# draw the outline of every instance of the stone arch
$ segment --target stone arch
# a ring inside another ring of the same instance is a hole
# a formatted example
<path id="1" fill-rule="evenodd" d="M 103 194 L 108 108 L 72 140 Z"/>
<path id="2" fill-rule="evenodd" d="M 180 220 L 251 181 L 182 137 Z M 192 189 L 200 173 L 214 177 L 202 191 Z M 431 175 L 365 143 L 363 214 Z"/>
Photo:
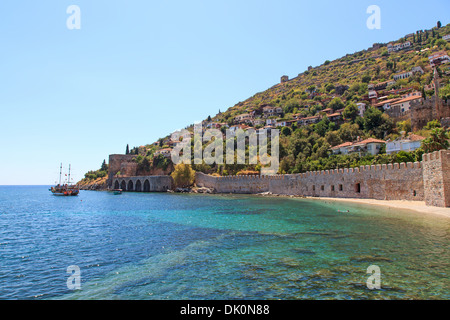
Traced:
<path id="1" fill-rule="evenodd" d="M 114 189 L 120 189 L 120 185 L 118 180 L 116 180 L 114 184 Z"/>
<path id="2" fill-rule="evenodd" d="M 125 191 L 126 189 L 126 184 L 125 180 L 122 180 L 121 185 L 120 183 L 120 188 Z"/>
<path id="3" fill-rule="evenodd" d="M 145 192 L 150 192 L 150 183 L 148 179 L 146 179 L 144 183 L 143 190 Z"/>
<path id="4" fill-rule="evenodd" d="M 135 186 L 135 191 L 137 192 L 141 192 L 142 190 L 142 184 L 140 180 L 137 180 Z"/>
<path id="5" fill-rule="evenodd" d="M 134 191 L 134 187 L 133 182 L 131 179 L 128 181 L 127 187 L 127 191 Z"/>

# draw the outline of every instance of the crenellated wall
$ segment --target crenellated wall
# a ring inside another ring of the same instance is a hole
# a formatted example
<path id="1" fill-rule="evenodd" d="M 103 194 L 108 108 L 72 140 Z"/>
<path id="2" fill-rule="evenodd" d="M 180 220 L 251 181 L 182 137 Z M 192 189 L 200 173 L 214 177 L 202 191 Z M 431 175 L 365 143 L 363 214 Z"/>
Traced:
<path id="1" fill-rule="evenodd" d="M 319 171 L 300 174 L 268 176 L 247 176 L 215 177 L 200 173 L 196 174 L 196 186 L 212 188 L 219 193 L 258 193 L 269 192 L 274 194 L 345 198 L 358 198 L 388 200 L 401 200 L 424 201 L 428 206 L 450 207 L 450 150 L 442 150 L 427 154 L 423 154 L 423 162 L 363 166 L 356 168 Z"/>
<path id="2" fill-rule="evenodd" d="M 276 194 L 329 197 L 350 198 L 366 198 L 388 200 L 424 200 L 424 192 L 421 162 L 410 163 L 364 166 L 357 168 L 329 170 L 289 175 L 263 176 L 249 176 L 215 177 L 197 173 L 196 180 L 197 186 L 214 188 L 217 193 L 256 193 L 269 192 Z"/>

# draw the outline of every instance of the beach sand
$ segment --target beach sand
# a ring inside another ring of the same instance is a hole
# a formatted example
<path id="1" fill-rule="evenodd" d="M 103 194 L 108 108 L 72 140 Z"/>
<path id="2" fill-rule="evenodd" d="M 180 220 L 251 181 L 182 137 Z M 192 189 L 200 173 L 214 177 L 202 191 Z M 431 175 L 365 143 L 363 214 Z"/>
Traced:
<path id="1" fill-rule="evenodd" d="M 372 205 L 377 205 L 386 207 L 402 209 L 411 210 L 423 213 L 431 214 L 435 214 L 443 216 L 450 218 L 450 208 L 444 208 L 438 207 L 426 206 L 424 201 L 417 201 L 395 200 L 385 200 L 365 199 L 343 198 L 336 198 L 314 197 L 306 197 L 309 199 L 332 201 L 347 202 L 358 203 Z"/>

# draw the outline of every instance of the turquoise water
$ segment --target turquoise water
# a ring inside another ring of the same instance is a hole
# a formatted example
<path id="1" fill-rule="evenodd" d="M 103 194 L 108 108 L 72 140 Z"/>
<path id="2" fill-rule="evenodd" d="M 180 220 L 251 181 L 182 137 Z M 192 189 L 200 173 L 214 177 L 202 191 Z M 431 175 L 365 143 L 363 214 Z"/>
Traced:
<path id="1" fill-rule="evenodd" d="M 47 187 L 6 187 L 0 187 L 0 299 L 449 299 L 450 219 L 407 211 L 349 203 L 299 199 L 235 195 L 158 194 L 128 193 L 117 195 L 105 192 L 82 191 L 79 197 L 64 198 L 51 196 Z M 72 291 L 67 288 L 67 268 L 75 264 L 81 269 L 81 290 Z M 381 290 L 369 290 L 366 285 L 369 265 L 378 265 L 381 271 Z M 350 213 L 338 213 L 338 209 L 349 209 Z"/>

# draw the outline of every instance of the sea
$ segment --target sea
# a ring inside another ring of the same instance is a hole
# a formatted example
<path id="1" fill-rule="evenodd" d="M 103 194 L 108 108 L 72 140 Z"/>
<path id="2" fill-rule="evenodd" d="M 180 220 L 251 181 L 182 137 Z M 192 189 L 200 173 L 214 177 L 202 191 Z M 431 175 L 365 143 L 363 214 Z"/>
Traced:
<path id="1" fill-rule="evenodd" d="M 442 216 L 391 208 L 346 202 L 268 196 L 158 193 L 123 193 L 117 196 L 109 192 L 83 191 L 76 197 L 54 197 L 49 190 L 49 186 L 0 186 L 0 299 L 25 300 L 148 300 L 272 300 L 425 299 L 449 299 L 450 277 L 450 219 Z"/>

